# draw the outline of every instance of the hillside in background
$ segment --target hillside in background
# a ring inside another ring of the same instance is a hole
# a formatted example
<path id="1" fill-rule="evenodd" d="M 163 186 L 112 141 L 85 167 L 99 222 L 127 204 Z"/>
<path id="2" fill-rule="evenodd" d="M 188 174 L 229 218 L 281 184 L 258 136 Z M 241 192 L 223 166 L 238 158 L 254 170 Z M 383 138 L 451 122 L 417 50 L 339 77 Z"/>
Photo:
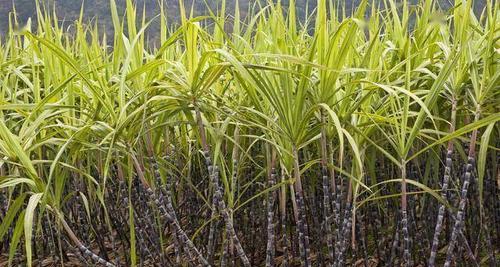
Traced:
<path id="1" fill-rule="evenodd" d="M 55 7 L 61 24 L 68 26 L 78 18 L 83 4 L 85 19 L 88 22 L 97 22 L 101 29 L 105 29 L 108 34 L 112 34 L 113 31 L 110 13 L 110 0 L 41 0 L 49 7 Z M 18 20 L 20 25 L 24 25 L 28 18 L 36 19 L 36 7 L 35 0 L 0 0 L 0 35 L 3 35 L 8 30 L 9 20 L 9 15 L 13 10 L 13 2 L 14 2 Z M 186 8 L 193 9 L 194 15 L 201 15 L 208 14 L 207 4 L 215 13 L 223 0 L 184 0 Z M 159 0 L 135 0 L 139 13 L 142 14 L 143 8 L 148 19 L 154 18 L 159 12 Z M 163 0 L 165 4 L 170 23 L 176 23 L 180 20 L 179 9 L 179 0 Z M 302 19 L 315 8 L 316 0 L 295 0 L 298 14 Z M 336 0 L 338 4 L 344 8 L 348 15 L 360 0 Z M 253 0 L 239 0 L 239 5 L 240 11 L 243 17 L 251 6 L 255 5 L 259 1 Z M 155 39 L 159 27 L 158 23 L 152 23 L 148 32 L 149 39 Z M 229 16 L 234 13 L 236 0 L 230 0 L 226 2 L 226 12 Z M 475 12 L 479 14 L 485 5 L 486 0 L 478 0 L 474 2 Z M 125 13 L 126 0 L 116 0 L 119 14 Z M 453 4 L 448 0 L 438 0 L 439 6 L 444 9 L 450 8 Z M 288 4 L 289 0 L 283 0 L 282 2 L 285 9 Z M 409 2 L 415 3 L 419 0 L 410 0 Z M 262 4 L 267 1 L 261 0 Z"/>

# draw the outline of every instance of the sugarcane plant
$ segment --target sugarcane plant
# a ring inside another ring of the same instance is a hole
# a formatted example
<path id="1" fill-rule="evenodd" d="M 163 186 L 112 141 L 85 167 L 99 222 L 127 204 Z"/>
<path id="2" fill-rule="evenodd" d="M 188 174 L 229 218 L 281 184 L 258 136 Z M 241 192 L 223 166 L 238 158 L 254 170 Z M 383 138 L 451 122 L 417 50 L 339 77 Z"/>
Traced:
<path id="1" fill-rule="evenodd" d="M 362 1 L 351 11 L 340 1 L 318 0 L 302 9 L 299 1 L 221 1 L 215 10 L 206 5 L 206 14 L 197 16 L 185 2 L 158 1 L 159 15 L 150 18 L 137 2 L 109 0 L 113 33 L 109 35 L 84 15 L 84 6 L 75 22 L 61 24 L 56 10 L 43 1 L 37 1 L 36 16 L 20 28 L 14 3 L 7 33 L 0 37 L 0 266 L 66 265 L 79 266 L 332 266 L 496 266 L 498 262 L 498 230 L 500 226 L 498 193 L 500 58 L 500 2 L 487 0 L 480 13 L 474 12 L 472 0 L 457 0 L 446 10 L 439 1 Z M 180 10 L 178 23 L 166 14 L 175 5 Z"/>

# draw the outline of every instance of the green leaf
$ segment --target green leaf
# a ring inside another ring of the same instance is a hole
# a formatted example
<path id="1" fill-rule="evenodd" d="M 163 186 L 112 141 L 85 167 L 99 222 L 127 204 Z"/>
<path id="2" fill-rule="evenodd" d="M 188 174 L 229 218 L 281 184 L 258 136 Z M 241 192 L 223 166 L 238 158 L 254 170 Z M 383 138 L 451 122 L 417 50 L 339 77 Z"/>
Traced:
<path id="1" fill-rule="evenodd" d="M 10 226 L 22 205 L 23 205 L 26 194 L 23 193 L 12 202 L 9 206 L 9 208 L 6 213 L 2 219 L 0 226 L 0 241 L 2 241 L 4 236 L 7 232 L 9 230 Z"/>
<path id="2" fill-rule="evenodd" d="M 36 188 L 36 185 L 34 181 L 30 179 L 26 178 L 6 178 L 8 179 L 4 179 L 0 184 L 0 189 L 5 188 L 14 187 L 19 184 L 28 184 L 32 189 Z"/>
<path id="3" fill-rule="evenodd" d="M 440 71 L 438 77 L 434 81 L 429 91 L 426 96 L 425 100 L 424 105 L 427 109 L 422 108 L 418 114 L 404 148 L 403 154 L 404 158 L 409 152 L 418 133 L 421 129 L 424 123 L 427 114 L 426 110 L 432 110 L 437 101 L 439 95 L 445 82 L 446 82 L 451 72 L 455 67 L 458 57 L 459 53 L 454 53 L 447 59 L 444 66 Z"/>
<path id="4" fill-rule="evenodd" d="M 25 210 L 23 210 L 20 214 L 16 223 L 16 225 L 14 229 L 12 237 L 9 244 L 9 250 L 8 267 L 12 266 L 12 262 L 14 258 L 17 247 L 21 239 L 21 237 L 23 233 L 23 224 L 25 217 Z"/>
<path id="5" fill-rule="evenodd" d="M 442 198 L 440 194 L 439 194 L 434 190 L 419 182 L 411 179 L 405 179 L 406 183 L 411 184 L 421 189 L 425 192 L 431 195 L 444 205 L 448 207 L 448 209 L 452 209 L 452 208 L 449 203 Z M 380 182 L 372 186 L 371 187 L 373 192 L 373 189 L 380 186 L 381 185 L 391 183 L 400 183 L 404 180 L 400 178 L 396 179 L 391 179 Z"/>
<path id="6" fill-rule="evenodd" d="M 457 130 L 439 139 L 427 146 L 417 152 L 407 159 L 408 162 L 412 160 L 422 153 L 426 151 L 432 147 L 446 142 L 453 139 L 457 138 L 467 133 L 485 126 L 495 122 L 500 121 L 500 113 L 495 113 L 473 123 L 468 124 Z"/>
<path id="7" fill-rule="evenodd" d="M 479 189 L 480 203 L 483 203 L 483 196 L 484 180 L 484 176 L 486 163 L 486 159 L 488 147 L 491 135 L 492 132 L 495 126 L 495 123 L 491 123 L 486 129 L 483 134 L 481 138 L 481 142 L 480 149 L 478 155 L 478 183 Z"/>
<path id="8" fill-rule="evenodd" d="M 18 138 L 18 137 L 11 133 L 5 124 L 3 120 L 0 119 L 0 136 L 2 140 L 4 140 L 6 146 L 8 150 L 9 154 L 8 156 L 15 159 L 16 157 L 20 162 L 26 171 L 26 174 L 34 181 L 41 181 L 38 177 L 37 173 L 28 155 L 22 147 Z"/>
<path id="9" fill-rule="evenodd" d="M 33 223 L 33 219 L 35 214 L 35 210 L 40 200 L 43 195 L 42 193 L 38 193 L 33 195 L 32 195 L 29 200 L 26 210 L 24 221 L 24 226 L 25 246 L 26 252 L 27 266 L 30 267 L 32 266 L 32 239 Z"/>

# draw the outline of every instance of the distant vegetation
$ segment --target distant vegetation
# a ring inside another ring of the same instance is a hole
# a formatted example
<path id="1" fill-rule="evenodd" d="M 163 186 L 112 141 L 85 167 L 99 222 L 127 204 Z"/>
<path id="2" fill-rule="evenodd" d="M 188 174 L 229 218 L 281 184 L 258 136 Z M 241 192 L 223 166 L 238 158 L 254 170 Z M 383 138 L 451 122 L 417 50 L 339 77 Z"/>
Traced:
<path id="1" fill-rule="evenodd" d="M 78 20 L 83 3 L 85 21 L 97 22 L 101 30 L 105 30 L 108 35 L 112 35 L 113 30 L 110 12 L 110 4 L 109 0 L 38 0 L 39 2 L 50 8 L 55 6 L 61 23 L 65 22 L 65 26 L 70 26 L 71 22 Z M 159 2 L 164 1 L 168 19 L 172 23 L 179 23 L 180 19 L 179 0 L 135 0 L 137 7 L 138 14 L 142 15 L 143 7 L 145 7 L 146 18 L 150 19 L 159 14 Z M 193 11 L 194 15 L 205 15 L 209 13 L 208 7 L 214 12 L 220 9 L 222 0 L 183 0 L 186 7 L 193 7 Z M 15 0 L 16 12 L 18 16 L 19 24 L 24 25 L 28 18 L 36 18 L 36 0 Z M 8 29 L 9 14 L 13 9 L 13 0 L 0 0 L 0 34 L 4 34 Z M 311 14 L 317 5 L 316 0 L 295 0 L 298 17 L 304 20 L 307 14 Z M 351 14 L 353 7 L 358 6 L 360 0 L 334 0 L 333 2 L 345 9 L 346 14 Z M 239 0 L 238 3 L 242 18 L 244 17 L 251 6 L 260 1 Z M 159 24 L 157 20 L 151 24 L 148 30 L 149 39 L 158 40 Z M 236 5 L 236 0 L 226 1 L 226 15 L 233 16 Z M 486 0 L 478 0 L 474 2 L 474 9 L 478 14 L 483 10 Z M 116 0 L 119 15 L 125 13 L 126 0 Z M 449 0 L 439 0 L 438 3 L 442 9 L 446 10 L 452 6 Z M 290 0 L 282 0 L 282 4 L 286 8 Z M 260 0 L 261 5 L 265 5 L 266 0 Z M 417 4 L 417 0 L 412 0 L 413 4 Z M 381 0 L 374 0 L 378 2 Z"/>

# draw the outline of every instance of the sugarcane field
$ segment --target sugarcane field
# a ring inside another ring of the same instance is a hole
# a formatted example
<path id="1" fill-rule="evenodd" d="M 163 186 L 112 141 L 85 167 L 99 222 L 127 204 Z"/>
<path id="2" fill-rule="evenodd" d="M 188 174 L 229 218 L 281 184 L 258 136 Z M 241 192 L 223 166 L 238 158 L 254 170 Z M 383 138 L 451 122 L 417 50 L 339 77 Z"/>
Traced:
<path id="1" fill-rule="evenodd" d="M 137 266 L 306 267 L 436 267 L 500 267 L 500 2 L 494 0 L 62 0 L 0 0 L 0 267 L 96 266 L 115 267 Z"/>

